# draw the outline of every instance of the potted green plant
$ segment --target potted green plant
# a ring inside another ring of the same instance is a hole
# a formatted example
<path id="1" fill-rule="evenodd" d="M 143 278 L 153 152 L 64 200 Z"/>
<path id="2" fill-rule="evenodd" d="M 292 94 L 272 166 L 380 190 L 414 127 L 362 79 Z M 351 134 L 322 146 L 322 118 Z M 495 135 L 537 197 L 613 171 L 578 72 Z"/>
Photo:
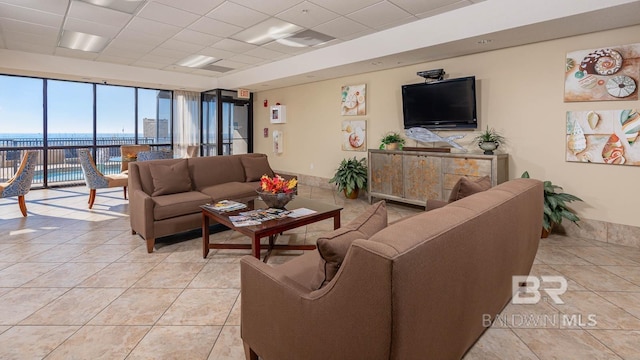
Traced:
<path id="1" fill-rule="evenodd" d="M 555 224 L 561 224 L 564 218 L 580 226 L 576 223 L 581 220 L 575 213 L 575 212 L 567 207 L 566 203 L 574 201 L 583 201 L 583 200 L 574 195 L 563 192 L 562 187 L 555 185 L 550 181 L 544 181 L 544 194 L 543 217 L 543 222 L 542 237 L 546 239 Z M 524 178 L 530 178 L 529 174 L 526 170 L 521 177 Z"/>
<path id="2" fill-rule="evenodd" d="M 355 156 L 351 159 L 343 159 L 335 173 L 333 178 L 329 180 L 329 183 L 336 183 L 338 187 L 338 191 L 343 191 L 347 198 L 354 199 L 358 197 L 360 189 L 365 189 L 367 185 L 367 166 L 364 158 L 357 160 Z"/>
<path id="3" fill-rule="evenodd" d="M 395 132 L 389 132 L 381 139 L 381 143 L 378 149 L 397 150 L 401 150 L 404 144 L 405 144 L 405 140 L 399 133 Z"/>
<path id="4" fill-rule="evenodd" d="M 493 151 L 497 149 L 500 145 L 506 142 L 506 139 L 499 133 L 495 129 L 491 128 L 487 128 L 473 139 L 473 142 L 479 146 L 483 150 L 485 155 L 494 155 Z"/>

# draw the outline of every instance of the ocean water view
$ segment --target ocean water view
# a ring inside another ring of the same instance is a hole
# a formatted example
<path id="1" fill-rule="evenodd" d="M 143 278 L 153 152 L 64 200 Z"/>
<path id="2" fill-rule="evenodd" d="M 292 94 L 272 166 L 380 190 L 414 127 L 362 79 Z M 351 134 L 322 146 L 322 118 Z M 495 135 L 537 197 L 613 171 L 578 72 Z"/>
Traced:
<path id="1" fill-rule="evenodd" d="M 48 133 L 48 139 L 93 139 L 93 134 L 91 133 Z M 43 133 L 0 133 L 0 139 L 43 139 Z M 134 137 L 134 133 L 99 133 L 98 136 L 100 138 L 129 138 Z"/>

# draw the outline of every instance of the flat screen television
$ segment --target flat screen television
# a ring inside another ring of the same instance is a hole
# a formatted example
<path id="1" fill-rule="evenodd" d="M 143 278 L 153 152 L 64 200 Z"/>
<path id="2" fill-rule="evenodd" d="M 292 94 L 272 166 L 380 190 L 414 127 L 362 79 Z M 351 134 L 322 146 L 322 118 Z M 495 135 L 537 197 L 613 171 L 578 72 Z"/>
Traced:
<path id="1" fill-rule="evenodd" d="M 412 84 L 402 86 L 402 95 L 404 128 L 421 127 L 429 129 L 446 130 L 473 129 L 477 128 L 476 97 L 476 91 L 475 76 L 474 76 L 424 83 Z"/>

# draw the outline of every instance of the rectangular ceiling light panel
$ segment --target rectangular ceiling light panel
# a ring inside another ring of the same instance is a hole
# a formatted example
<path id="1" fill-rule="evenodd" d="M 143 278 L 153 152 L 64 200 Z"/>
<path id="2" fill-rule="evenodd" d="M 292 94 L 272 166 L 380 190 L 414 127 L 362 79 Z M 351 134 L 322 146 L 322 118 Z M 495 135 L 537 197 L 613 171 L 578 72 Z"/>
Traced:
<path id="1" fill-rule="evenodd" d="M 193 68 L 201 68 L 212 63 L 216 61 L 216 58 L 208 56 L 202 55 L 192 55 L 183 59 L 176 63 L 176 65 Z"/>
<path id="2" fill-rule="evenodd" d="M 287 37 L 303 29 L 302 27 L 274 18 L 270 18 L 270 19 L 244 30 L 232 36 L 232 38 L 238 40 L 257 45 L 262 45 L 271 42 L 271 41 Z"/>
<path id="3" fill-rule="evenodd" d="M 94 5 L 111 9 L 131 14 L 134 14 L 138 8 L 139 8 L 147 1 L 141 0 L 80 0 Z"/>
<path id="4" fill-rule="evenodd" d="M 110 41 L 110 39 L 105 37 L 79 32 L 64 30 L 58 46 L 70 49 L 96 53 L 102 51 Z"/>

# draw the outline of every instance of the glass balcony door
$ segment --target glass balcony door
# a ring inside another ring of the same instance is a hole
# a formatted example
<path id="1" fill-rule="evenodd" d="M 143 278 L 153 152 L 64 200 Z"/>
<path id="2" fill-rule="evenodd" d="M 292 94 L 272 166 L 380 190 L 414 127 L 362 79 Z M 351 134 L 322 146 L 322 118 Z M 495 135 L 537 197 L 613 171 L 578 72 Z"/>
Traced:
<path id="1" fill-rule="evenodd" d="M 253 151 L 252 134 L 253 132 L 252 99 L 238 99 L 235 91 L 215 89 L 202 94 L 202 112 L 203 116 L 202 127 L 202 140 L 204 156 L 225 155 L 249 153 Z"/>

